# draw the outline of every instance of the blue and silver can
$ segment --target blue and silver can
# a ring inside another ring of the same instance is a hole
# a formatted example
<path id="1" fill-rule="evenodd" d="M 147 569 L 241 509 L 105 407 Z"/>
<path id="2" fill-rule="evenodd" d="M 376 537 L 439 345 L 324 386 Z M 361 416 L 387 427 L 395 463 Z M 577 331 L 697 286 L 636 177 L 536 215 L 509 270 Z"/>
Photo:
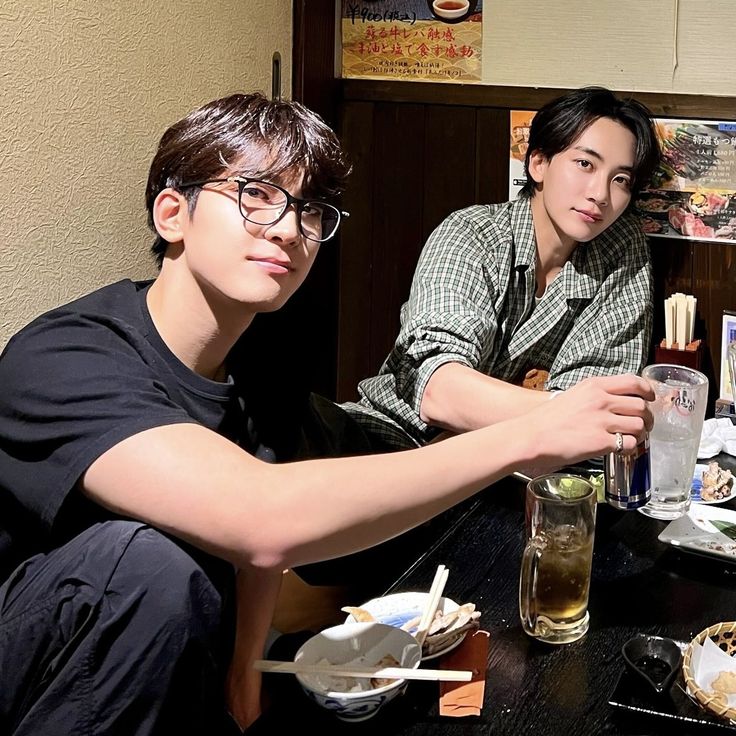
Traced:
<path id="1" fill-rule="evenodd" d="M 649 502 L 651 494 L 651 471 L 648 435 L 633 454 L 624 454 L 610 453 L 605 456 L 604 467 L 605 497 L 607 502 L 616 508 L 623 510 L 637 509 Z"/>

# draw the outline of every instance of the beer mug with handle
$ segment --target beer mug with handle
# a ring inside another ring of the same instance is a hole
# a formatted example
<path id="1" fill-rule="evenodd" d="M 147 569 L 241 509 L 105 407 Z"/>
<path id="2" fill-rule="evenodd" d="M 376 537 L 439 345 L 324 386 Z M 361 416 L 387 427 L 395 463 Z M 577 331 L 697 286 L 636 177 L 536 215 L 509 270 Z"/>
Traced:
<path id="1" fill-rule="evenodd" d="M 569 643 L 580 638 L 587 632 L 589 623 L 588 604 L 596 513 L 596 492 L 592 484 L 580 477 L 560 473 L 541 476 L 533 479 L 528 483 L 526 495 L 526 532 L 527 540 L 522 560 L 519 593 L 519 603 L 522 625 L 526 633 L 544 642 L 555 644 Z"/>

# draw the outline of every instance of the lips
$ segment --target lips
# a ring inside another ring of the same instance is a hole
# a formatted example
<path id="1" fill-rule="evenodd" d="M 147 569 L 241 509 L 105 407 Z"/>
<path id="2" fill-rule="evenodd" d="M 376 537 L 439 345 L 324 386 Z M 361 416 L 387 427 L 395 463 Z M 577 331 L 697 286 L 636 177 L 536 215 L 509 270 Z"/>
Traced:
<path id="1" fill-rule="evenodd" d="M 588 222 L 600 222 L 603 218 L 601 214 L 597 212 L 589 210 L 585 210 L 574 208 L 572 209 L 579 214 Z"/>
<path id="2" fill-rule="evenodd" d="M 273 258 L 265 258 L 249 257 L 247 260 L 274 274 L 281 274 L 288 273 L 291 269 L 291 264 L 289 260 Z"/>

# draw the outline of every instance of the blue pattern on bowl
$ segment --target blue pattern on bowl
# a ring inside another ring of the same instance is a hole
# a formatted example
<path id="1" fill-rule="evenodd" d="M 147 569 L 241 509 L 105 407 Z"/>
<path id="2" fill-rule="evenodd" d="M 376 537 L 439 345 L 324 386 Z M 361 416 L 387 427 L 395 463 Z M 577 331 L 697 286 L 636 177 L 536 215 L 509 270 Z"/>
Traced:
<path id="1" fill-rule="evenodd" d="M 418 667 L 421 660 L 421 647 L 410 634 L 394 626 L 376 622 L 349 623 L 329 628 L 305 642 L 295 655 L 295 661 L 310 665 L 325 660 L 337 664 L 352 662 L 370 651 L 375 658 L 389 655 L 403 667 Z M 393 680 L 378 688 L 342 692 L 331 689 L 337 684 L 329 681 L 322 682 L 307 675 L 298 674 L 297 679 L 307 696 L 318 705 L 333 713 L 337 718 L 347 721 L 360 721 L 370 718 L 385 704 L 404 692 L 408 684 L 406 679 Z"/>

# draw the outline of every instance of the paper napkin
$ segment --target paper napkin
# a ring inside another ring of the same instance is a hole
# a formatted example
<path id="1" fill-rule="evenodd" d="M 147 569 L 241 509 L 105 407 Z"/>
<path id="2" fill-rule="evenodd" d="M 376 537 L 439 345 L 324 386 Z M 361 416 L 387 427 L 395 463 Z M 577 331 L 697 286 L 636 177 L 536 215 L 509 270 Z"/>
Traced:
<path id="1" fill-rule="evenodd" d="M 709 458 L 714 456 L 721 452 L 736 456 L 736 427 L 727 416 L 726 418 L 715 418 L 706 420 L 703 425 L 698 453 L 698 458 Z"/>
<path id="2" fill-rule="evenodd" d="M 693 653 L 691 657 L 691 672 L 696 683 L 702 690 L 711 691 L 713 682 L 722 672 L 731 672 L 736 673 L 736 660 L 718 647 L 710 638 L 706 638 L 702 646 L 698 644 L 693 645 Z M 727 701 L 730 708 L 736 706 L 736 695 L 732 694 L 728 696 Z"/>

